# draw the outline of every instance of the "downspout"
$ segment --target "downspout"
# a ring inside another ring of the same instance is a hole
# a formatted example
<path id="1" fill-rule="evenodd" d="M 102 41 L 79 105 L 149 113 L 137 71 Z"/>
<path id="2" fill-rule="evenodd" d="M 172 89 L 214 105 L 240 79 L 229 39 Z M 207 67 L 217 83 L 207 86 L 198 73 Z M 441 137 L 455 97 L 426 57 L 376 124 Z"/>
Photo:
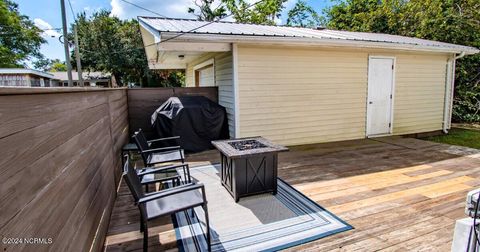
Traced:
<path id="1" fill-rule="evenodd" d="M 444 110 L 443 129 L 442 128 L 443 133 L 448 134 L 448 130 L 450 129 L 450 125 L 452 113 L 453 106 L 454 92 L 455 72 L 456 60 L 464 57 L 466 52 L 462 51 L 459 55 L 449 59 L 447 65 L 448 66 L 447 70 L 447 74 L 445 88 Z M 450 86 L 450 93 L 447 92 L 449 89 Z"/>

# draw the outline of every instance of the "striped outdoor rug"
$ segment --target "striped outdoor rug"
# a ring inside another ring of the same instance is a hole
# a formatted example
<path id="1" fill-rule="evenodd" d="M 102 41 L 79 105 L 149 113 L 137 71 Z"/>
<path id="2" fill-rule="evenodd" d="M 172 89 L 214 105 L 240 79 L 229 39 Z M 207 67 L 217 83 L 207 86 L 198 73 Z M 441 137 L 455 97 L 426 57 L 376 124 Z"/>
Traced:
<path id="1" fill-rule="evenodd" d="M 194 179 L 204 184 L 206 190 L 212 235 L 212 251 L 274 251 L 298 245 L 344 231 L 352 229 L 350 225 L 343 221 L 314 202 L 282 180 L 278 178 L 278 195 L 265 194 L 243 198 L 237 203 L 222 186 L 219 177 L 219 165 L 209 165 L 191 169 L 191 174 Z M 190 211 L 186 211 L 176 214 L 173 218 L 178 244 L 180 251 L 207 251 L 205 230 L 204 213 L 203 208 L 196 208 L 194 214 Z"/>

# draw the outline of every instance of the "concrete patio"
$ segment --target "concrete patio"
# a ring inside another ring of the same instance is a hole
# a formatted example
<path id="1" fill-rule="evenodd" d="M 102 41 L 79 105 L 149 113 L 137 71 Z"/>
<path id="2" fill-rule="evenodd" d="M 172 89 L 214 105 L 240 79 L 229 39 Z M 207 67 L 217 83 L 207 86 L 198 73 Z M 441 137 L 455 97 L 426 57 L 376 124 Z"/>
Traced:
<path id="1" fill-rule="evenodd" d="M 480 150 L 434 143 L 411 138 L 390 137 L 290 147 L 290 151 L 279 155 L 279 176 L 322 206 L 353 225 L 355 229 L 291 248 L 290 251 L 350 251 L 354 250 L 367 251 L 380 250 L 395 251 L 402 250 L 449 251 L 452 238 L 455 220 L 464 217 L 464 204 L 466 192 L 480 185 Z M 142 247 L 142 235 L 139 231 L 139 213 L 126 186 L 122 181 L 111 217 L 105 244 L 106 251 L 140 251 Z M 154 223 L 151 227 L 149 245 L 156 249 L 177 251 L 175 233 L 168 217 Z M 215 150 L 188 156 L 187 160 L 193 166 L 218 162 L 219 156 Z"/>

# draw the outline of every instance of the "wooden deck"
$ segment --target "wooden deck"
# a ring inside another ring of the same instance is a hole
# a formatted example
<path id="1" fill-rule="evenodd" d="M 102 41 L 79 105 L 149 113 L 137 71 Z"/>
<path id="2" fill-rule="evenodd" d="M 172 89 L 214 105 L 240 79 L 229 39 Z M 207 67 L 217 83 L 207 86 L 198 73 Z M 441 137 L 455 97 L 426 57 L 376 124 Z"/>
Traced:
<path id="1" fill-rule="evenodd" d="M 404 251 L 408 250 L 449 251 L 452 238 L 455 220 L 464 217 L 464 204 L 466 192 L 480 185 L 480 151 L 470 149 L 439 144 L 408 138 L 383 138 L 372 140 L 362 140 L 293 147 L 290 152 L 280 154 L 279 176 L 311 198 L 355 227 L 355 229 L 292 248 L 291 251 L 350 251 L 354 250 L 367 251 Z M 142 236 L 139 230 L 139 222 L 138 209 L 134 207 L 131 196 L 122 182 L 113 211 L 105 244 L 106 251 L 140 251 L 142 244 Z M 158 251 L 170 250 L 176 251 L 175 235 L 170 220 L 168 218 L 158 221 L 150 231 L 150 245 Z M 196 164 L 204 162 L 215 162 L 219 159 L 216 152 L 210 151 L 190 156 L 188 160 Z"/>

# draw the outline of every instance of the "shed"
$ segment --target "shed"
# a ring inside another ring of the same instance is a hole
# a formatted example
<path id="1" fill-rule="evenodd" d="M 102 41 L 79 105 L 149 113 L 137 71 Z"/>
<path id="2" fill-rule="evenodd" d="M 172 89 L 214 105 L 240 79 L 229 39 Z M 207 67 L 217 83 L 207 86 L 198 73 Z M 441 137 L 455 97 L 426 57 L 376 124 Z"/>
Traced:
<path id="1" fill-rule="evenodd" d="M 365 138 L 381 136 L 410 134 L 442 130 L 449 131 L 452 109 L 455 59 L 480 52 L 476 48 L 421 39 L 384 34 L 352 32 L 321 29 L 245 24 L 226 22 L 209 22 L 181 19 L 139 17 L 140 28 L 150 69 L 186 69 L 186 86 L 217 86 L 219 90 L 219 103 L 227 108 L 230 134 L 234 137 L 262 136 L 280 144 L 294 145 Z"/>

